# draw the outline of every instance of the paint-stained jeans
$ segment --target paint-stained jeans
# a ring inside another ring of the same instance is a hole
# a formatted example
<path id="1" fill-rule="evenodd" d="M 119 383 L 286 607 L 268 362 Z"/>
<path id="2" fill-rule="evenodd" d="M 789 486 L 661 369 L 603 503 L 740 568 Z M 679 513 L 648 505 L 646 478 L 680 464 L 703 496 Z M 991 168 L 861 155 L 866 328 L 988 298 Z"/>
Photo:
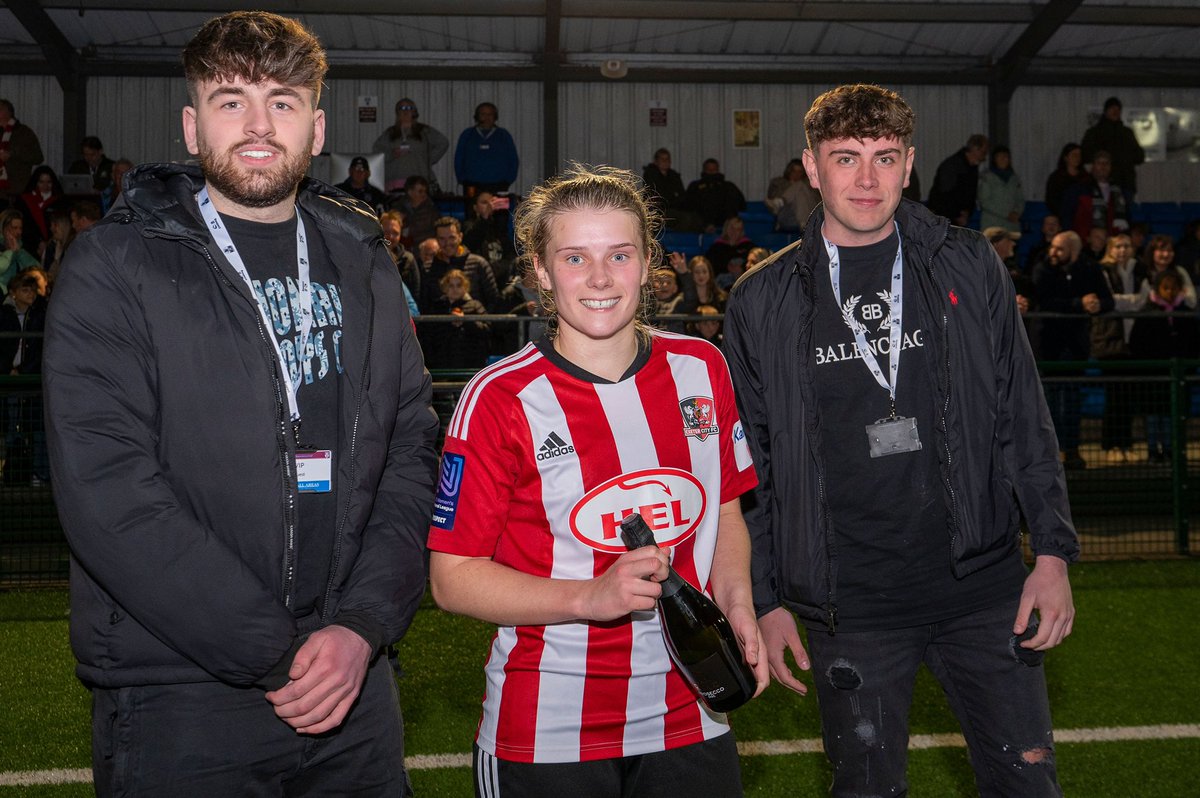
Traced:
<path id="1" fill-rule="evenodd" d="M 808 640 L 822 721 L 824 745 L 835 772 L 831 794 L 837 798 L 897 797 L 907 795 L 906 763 L 909 738 L 909 713 L 917 668 L 924 661 L 941 684 L 966 738 L 978 790 L 982 798 L 1037 798 L 1063 795 L 1057 783 L 1050 714 L 1042 664 L 1025 665 L 1015 655 L 1012 631 L 1017 607 L 1015 602 L 935 624 L 904 629 L 857 633 L 809 631 Z"/>

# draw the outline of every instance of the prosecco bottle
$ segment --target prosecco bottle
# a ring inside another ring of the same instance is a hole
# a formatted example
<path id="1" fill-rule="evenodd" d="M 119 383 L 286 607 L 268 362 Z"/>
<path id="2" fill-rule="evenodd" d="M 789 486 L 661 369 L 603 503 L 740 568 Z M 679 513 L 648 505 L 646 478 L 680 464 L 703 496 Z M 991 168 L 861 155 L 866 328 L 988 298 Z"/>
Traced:
<path id="1" fill-rule="evenodd" d="M 662 584 L 662 593 L 657 602 L 662 631 L 670 656 L 693 689 L 710 709 L 716 712 L 729 712 L 750 700 L 754 695 L 756 684 L 753 672 L 743 659 L 741 650 L 727 618 L 714 602 L 689 583 L 672 568 Z M 629 550 L 658 545 L 641 515 L 634 513 L 621 521 L 622 540 Z"/>

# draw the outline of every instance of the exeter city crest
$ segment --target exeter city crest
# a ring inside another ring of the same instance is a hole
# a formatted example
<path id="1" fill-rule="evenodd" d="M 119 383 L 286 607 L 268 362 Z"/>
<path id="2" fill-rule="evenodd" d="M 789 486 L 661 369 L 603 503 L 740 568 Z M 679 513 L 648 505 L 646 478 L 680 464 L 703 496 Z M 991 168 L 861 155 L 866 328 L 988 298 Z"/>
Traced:
<path id="1" fill-rule="evenodd" d="M 716 421 L 714 403 L 710 397 L 694 396 L 679 402 L 684 425 L 684 435 L 690 437 L 696 437 L 702 442 L 710 435 L 715 435 L 720 431 Z"/>

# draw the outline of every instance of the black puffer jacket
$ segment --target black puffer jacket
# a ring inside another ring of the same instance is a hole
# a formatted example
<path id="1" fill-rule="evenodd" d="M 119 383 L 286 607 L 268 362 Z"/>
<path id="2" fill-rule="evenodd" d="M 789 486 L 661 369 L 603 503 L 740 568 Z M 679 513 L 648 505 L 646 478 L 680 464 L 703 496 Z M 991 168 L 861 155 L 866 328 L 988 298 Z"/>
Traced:
<path id="1" fill-rule="evenodd" d="M 133 171 L 115 209 L 71 247 L 49 311 L 44 367 L 49 442 L 57 505 L 73 553 L 71 637 L 83 681 L 101 686 L 218 680 L 232 684 L 269 685 L 304 632 L 335 622 L 353 629 L 378 648 L 404 634 L 424 591 L 423 551 L 432 499 L 437 421 L 430 408 L 431 387 L 402 297 L 399 274 L 385 250 L 378 224 L 365 206 L 324 185 L 306 181 L 297 200 L 310 221 L 315 219 L 339 276 L 343 316 L 337 473 L 337 524 L 322 618 L 296 619 L 289 608 L 295 564 L 295 502 L 294 446 L 277 358 L 250 291 L 215 248 L 193 200 L 203 181 L 193 167 L 154 164 Z"/>
<path id="2" fill-rule="evenodd" d="M 939 404 L 934 434 L 950 522 L 947 543 L 954 573 L 961 577 L 1010 556 L 1019 525 L 1018 501 L 1031 529 L 1033 552 L 1074 560 L 1078 552 L 1055 436 L 1007 272 L 980 234 L 956 227 L 906 199 L 897 211 L 907 272 L 920 299 L 920 328 L 926 331 L 925 366 Z M 820 271 L 821 237 L 811 236 L 745 274 L 732 290 L 726 318 L 726 354 L 760 481 L 746 514 L 753 544 L 752 574 L 755 605 L 760 614 L 785 604 L 808 621 L 836 627 L 838 558 L 824 492 L 824 466 L 819 455 L 821 427 L 809 363 L 814 303 L 819 293 L 830 290 L 828 276 Z M 825 217 L 819 205 L 804 229 L 820 231 Z"/>

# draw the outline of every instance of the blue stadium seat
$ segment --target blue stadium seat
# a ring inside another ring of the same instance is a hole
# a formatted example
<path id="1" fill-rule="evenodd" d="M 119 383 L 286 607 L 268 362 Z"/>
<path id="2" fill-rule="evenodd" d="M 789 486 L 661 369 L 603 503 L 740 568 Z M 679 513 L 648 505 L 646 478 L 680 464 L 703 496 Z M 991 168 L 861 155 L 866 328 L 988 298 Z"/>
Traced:
<path id="1" fill-rule="evenodd" d="M 706 249 L 700 245 L 700 235 L 696 233 L 665 231 L 661 240 L 663 248 L 666 253 L 675 252 L 680 252 L 689 257 L 703 253 Z"/>

